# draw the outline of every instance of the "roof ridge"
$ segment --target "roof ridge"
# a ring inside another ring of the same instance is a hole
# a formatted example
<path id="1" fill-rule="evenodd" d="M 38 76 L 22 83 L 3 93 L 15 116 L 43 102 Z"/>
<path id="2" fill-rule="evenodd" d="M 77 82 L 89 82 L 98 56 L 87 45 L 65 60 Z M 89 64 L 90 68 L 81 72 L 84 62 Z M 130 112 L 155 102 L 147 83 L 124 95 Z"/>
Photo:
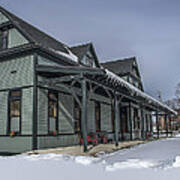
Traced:
<path id="1" fill-rule="evenodd" d="M 136 61 L 136 57 L 134 56 L 130 57 L 124 58 L 123 59 L 111 60 L 109 62 L 109 60 L 105 62 L 100 63 L 102 64 L 106 64 L 111 63 L 121 62 L 129 60 L 134 60 L 135 59 Z"/>
<path id="2" fill-rule="evenodd" d="M 70 48 L 74 48 L 79 47 L 92 45 L 92 42 L 88 42 L 83 44 L 78 44 L 70 47 Z"/>
<path id="3" fill-rule="evenodd" d="M 13 16 L 18 19 L 22 21 L 24 21 L 24 20 L 18 17 L 14 14 L 8 11 L 4 8 L 1 6 L 0 7 L 0 12 L 2 12 L 9 20 L 10 18 L 10 20 L 13 24 L 14 25 L 18 28 L 19 28 L 17 21 L 14 21 L 12 17 Z M 34 41 L 32 37 L 28 37 L 28 39 L 30 39 L 34 42 L 36 43 L 35 40 Z M 30 25 L 27 21 L 26 23 Z"/>
<path id="4" fill-rule="evenodd" d="M 66 52 L 66 48 L 64 47 L 66 47 L 70 48 L 65 44 L 63 43 L 46 33 L 42 30 L 33 25 L 32 25 L 28 22 L 27 22 L 21 18 L 20 18 L 14 14 L 8 11 L 2 7 L 0 5 L 0 12 L 2 12 L 14 25 L 17 28 L 21 31 L 23 32 L 27 39 L 28 39 L 33 42 L 33 43 L 38 44 L 42 46 L 53 48 L 53 49 Z"/>

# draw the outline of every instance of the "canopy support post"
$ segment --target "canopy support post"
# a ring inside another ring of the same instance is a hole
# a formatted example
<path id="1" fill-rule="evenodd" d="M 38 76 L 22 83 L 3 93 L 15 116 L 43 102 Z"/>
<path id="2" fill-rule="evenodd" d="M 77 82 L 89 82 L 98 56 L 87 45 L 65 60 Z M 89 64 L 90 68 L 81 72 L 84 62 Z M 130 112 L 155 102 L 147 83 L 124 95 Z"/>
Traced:
<path id="1" fill-rule="evenodd" d="M 116 148 L 119 144 L 119 129 L 120 115 L 120 103 L 123 97 L 122 95 L 119 99 L 117 94 L 118 93 L 114 92 L 114 105 L 115 119 L 115 142 Z"/>
<path id="2" fill-rule="evenodd" d="M 82 134 L 84 146 L 84 152 L 87 152 L 88 149 L 87 148 L 88 143 L 87 138 L 87 84 L 85 79 L 83 77 L 81 81 L 82 93 L 82 109 L 81 118 L 81 122 Z"/>
<path id="3" fill-rule="evenodd" d="M 119 138 L 119 130 L 118 126 L 119 118 L 119 108 L 118 101 L 116 93 L 115 92 L 114 103 L 115 119 L 115 145 L 118 146 Z"/>
<path id="4" fill-rule="evenodd" d="M 145 122 L 144 114 L 144 110 L 142 105 L 141 108 L 141 137 L 143 141 L 145 137 L 144 136 L 144 122 L 145 124 L 144 120 Z"/>
<path id="5" fill-rule="evenodd" d="M 168 116 L 169 115 L 165 114 L 165 118 L 166 130 L 166 137 L 168 137 Z"/>
<path id="6" fill-rule="evenodd" d="M 156 125 L 157 135 L 158 140 L 159 138 L 159 120 L 158 111 L 156 111 Z"/>
<path id="7" fill-rule="evenodd" d="M 130 132 L 130 140 L 133 140 L 133 133 L 132 135 L 133 131 L 133 127 L 132 120 L 133 122 L 132 111 L 131 102 L 129 102 L 129 116 L 128 120 L 129 118 Z"/>

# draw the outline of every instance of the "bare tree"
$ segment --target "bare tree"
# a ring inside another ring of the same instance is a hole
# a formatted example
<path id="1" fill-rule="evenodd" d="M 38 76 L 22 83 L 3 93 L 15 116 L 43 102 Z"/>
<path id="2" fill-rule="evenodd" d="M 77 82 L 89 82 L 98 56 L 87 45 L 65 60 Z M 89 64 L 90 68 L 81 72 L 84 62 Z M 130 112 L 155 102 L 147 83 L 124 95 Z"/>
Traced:
<path id="1" fill-rule="evenodd" d="M 176 99 L 176 108 L 179 109 L 180 109 L 180 83 L 178 83 L 176 87 L 175 95 Z"/>

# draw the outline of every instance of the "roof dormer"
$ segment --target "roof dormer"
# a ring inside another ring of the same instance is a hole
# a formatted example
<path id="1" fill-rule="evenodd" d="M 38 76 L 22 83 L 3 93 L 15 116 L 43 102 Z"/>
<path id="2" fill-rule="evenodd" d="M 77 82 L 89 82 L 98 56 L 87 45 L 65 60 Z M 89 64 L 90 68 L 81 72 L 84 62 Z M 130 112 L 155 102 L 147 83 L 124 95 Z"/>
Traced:
<path id="1" fill-rule="evenodd" d="M 79 64 L 81 64 L 81 65 L 95 68 L 96 67 L 100 67 L 98 59 L 96 53 L 92 44 L 93 43 L 89 43 L 85 44 L 77 46 L 71 47 L 71 51 L 79 58 Z"/>

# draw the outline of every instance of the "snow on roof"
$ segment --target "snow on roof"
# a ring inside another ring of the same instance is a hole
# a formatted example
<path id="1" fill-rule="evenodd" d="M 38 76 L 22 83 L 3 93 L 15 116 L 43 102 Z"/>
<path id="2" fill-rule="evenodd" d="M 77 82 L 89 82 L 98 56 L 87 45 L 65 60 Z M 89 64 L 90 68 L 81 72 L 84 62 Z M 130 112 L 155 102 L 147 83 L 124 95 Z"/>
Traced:
<path id="1" fill-rule="evenodd" d="M 76 56 L 72 53 L 69 51 L 69 54 L 59 51 L 54 51 L 57 53 L 73 61 L 78 62 L 78 60 L 77 56 Z"/>
<path id="2" fill-rule="evenodd" d="M 107 73 L 108 79 L 109 79 L 113 81 L 115 81 L 120 84 L 120 85 L 125 87 L 134 93 L 134 94 L 142 97 L 149 101 L 150 104 L 151 102 L 160 106 L 164 108 L 169 110 L 171 112 L 175 114 L 176 114 L 178 113 L 166 105 L 157 100 L 149 95 L 143 92 L 123 79 L 118 76 L 112 72 L 107 69 L 105 69 L 106 75 Z"/>
<path id="3" fill-rule="evenodd" d="M 67 48 L 66 49 L 68 53 L 63 53 L 65 52 L 60 51 L 50 48 L 49 49 L 55 53 L 67 58 L 77 63 L 78 63 L 78 57 L 75 55 Z"/>

